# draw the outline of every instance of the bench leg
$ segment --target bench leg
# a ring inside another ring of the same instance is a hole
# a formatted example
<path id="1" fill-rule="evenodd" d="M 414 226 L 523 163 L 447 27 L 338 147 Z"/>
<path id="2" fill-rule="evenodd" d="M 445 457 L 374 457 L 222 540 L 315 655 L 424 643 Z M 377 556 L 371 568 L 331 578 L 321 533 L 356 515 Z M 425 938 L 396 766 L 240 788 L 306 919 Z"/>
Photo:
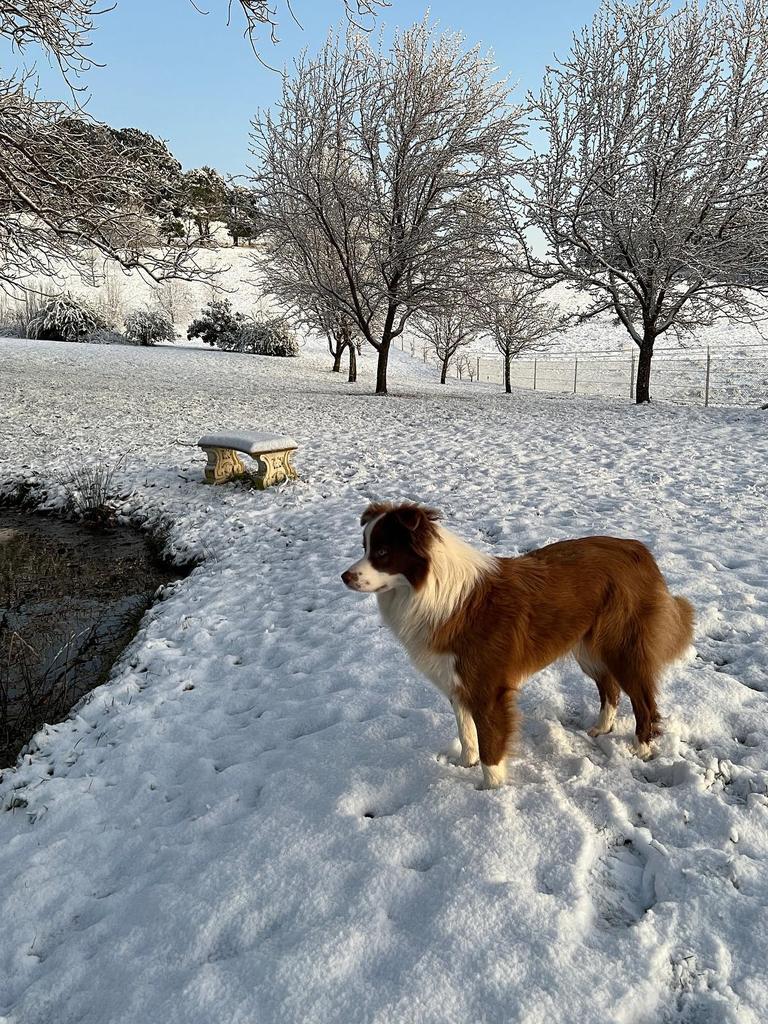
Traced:
<path id="1" fill-rule="evenodd" d="M 245 466 L 235 451 L 227 448 L 211 447 L 204 447 L 208 459 L 204 475 L 204 482 L 208 484 L 216 484 L 225 482 L 245 475 L 246 471 Z"/>
<path id="2" fill-rule="evenodd" d="M 257 462 L 257 470 L 254 476 L 254 483 L 257 488 L 262 489 L 282 482 L 288 479 L 297 479 L 297 474 L 292 462 L 293 450 L 258 454 L 255 458 Z"/>

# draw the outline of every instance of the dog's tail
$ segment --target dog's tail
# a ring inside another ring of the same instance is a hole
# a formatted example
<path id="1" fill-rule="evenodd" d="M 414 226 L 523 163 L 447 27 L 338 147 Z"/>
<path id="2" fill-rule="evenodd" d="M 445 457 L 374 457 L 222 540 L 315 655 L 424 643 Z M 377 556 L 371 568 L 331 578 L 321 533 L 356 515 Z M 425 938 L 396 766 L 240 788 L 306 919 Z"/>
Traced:
<path id="1" fill-rule="evenodd" d="M 694 633 L 695 613 L 693 606 L 687 599 L 681 596 L 671 595 L 675 613 L 675 622 L 673 634 L 670 638 L 670 660 L 675 661 L 682 658 L 692 643 Z"/>

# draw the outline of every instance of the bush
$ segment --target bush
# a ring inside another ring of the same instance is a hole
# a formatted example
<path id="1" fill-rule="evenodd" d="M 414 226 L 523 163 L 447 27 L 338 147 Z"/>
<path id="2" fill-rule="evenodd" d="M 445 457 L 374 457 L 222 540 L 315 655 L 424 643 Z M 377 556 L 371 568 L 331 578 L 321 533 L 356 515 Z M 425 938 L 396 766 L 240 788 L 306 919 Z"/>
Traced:
<path id="1" fill-rule="evenodd" d="M 203 309 L 200 317 L 192 321 L 187 330 L 187 340 L 199 337 L 207 344 L 221 347 L 220 340 L 223 336 L 236 334 L 245 322 L 245 317 L 240 313 L 233 312 L 231 302 L 227 299 L 213 299 Z"/>
<path id="2" fill-rule="evenodd" d="M 0 307 L 0 337 L 29 338 L 34 336 L 30 333 L 30 324 L 41 312 L 47 304 L 53 300 L 53 294 L 42 290 L 32 290 L 27 292 L 19 299 L 8 302 L 3 301 Z"/>
<path id="3" fill-rule="evenodd" d="M 261 321 L 256 321 L 232 310 L 230 300 L 225 299 L 211 301 L 203 310 L 201 316 L 190 324 L 187 333 L 188 340 L 198 336 L 206 343 L 226 351 L 230 351 L 273 356 L 297 356 L 299 351 L 298 342 L 283 320 L 277 317 Z"/>
<path id="4" fill-rule="evenodd" d="M 219 340 L 219 347 L 226 350 L 268 356 L 294 357 L 298 355 L 299 348 L 296 338 L 283 321 L 277 318 L 259 322 L 249 322 L 242 325 L 237 330 L 222 336 Z"/>
<path id="5" fill-rule="evenodd" d="M 128 340 L 138 345 L 149 346 L 162 341 L 175 341 L 175 333 L 172 321 L 164 310 L 134 310 L 125 317 L 124 323 L 125 335 Z"/>
<path id="6" fill-rule="evenodd" d="M 86 343 L 103 345 L 112 344 L 119 344 L 123 345 L 130 344 L 129 340 L 122 334 L 115 330 L 106 328 L 107 329 L 98 329 L 90 333 L 83 337 L 82 341 Z"/>
<path id="7" fill-rule="evenodd" d="M 82 298 L 76 298 L 68 292 L 48 300 L 32 315 L 27 324 L 28 337 L 44 340 L 55 340 L 72 342 L 81 341 L 88 335 L 99 330 L 105 330 L 111 327 L 104 315 Z"/>

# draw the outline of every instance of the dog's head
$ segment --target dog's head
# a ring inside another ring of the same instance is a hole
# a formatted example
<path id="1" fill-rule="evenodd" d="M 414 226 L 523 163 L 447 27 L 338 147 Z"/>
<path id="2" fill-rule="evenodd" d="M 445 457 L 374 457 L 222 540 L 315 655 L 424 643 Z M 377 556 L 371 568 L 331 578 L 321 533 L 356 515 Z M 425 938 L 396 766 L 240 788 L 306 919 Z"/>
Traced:
<path id="1" fill-rule="evenodd" d="M 366 593 L 380 593 L 401 586 L 420 587 L 428 573 L 430 548 L 437 532 L 435 524 L 440 517 L 440 512 L 414 504 L 375 503 L 368 506 L 362 514 L 364 557 L 349 567 L 341 576 L 346 586 L 353 590 Z"/>

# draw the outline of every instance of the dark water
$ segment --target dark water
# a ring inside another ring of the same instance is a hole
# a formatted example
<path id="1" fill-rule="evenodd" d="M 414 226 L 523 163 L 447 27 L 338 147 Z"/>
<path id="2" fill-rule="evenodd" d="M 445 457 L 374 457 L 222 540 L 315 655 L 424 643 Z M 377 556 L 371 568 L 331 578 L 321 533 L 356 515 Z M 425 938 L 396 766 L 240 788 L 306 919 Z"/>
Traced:
<path id="1" fill-rule="evenodd" d="M 140 620 L 159 587 L 184 574 L 159 562 L 144 535 L 123 526 L 99 531 L 77 524 L 18 511 L 0 510 L 0 767 L 12 764 L 21 748 L 42 725 L 62 719 L 80 698 L 107 678 L 111 665 L 135 634 Z"/>

